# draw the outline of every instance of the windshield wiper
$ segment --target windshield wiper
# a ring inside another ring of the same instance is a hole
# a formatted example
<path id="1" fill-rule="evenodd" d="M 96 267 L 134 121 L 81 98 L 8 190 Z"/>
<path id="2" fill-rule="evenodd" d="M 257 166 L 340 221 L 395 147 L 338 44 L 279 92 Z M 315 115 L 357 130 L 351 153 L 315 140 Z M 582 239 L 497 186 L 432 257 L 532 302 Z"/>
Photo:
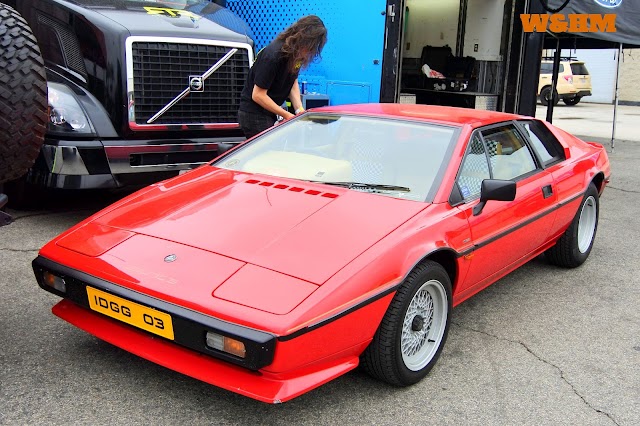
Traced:
<path id="1" fill-rule="evenodd" d="M 409 192 L 412 190 L 407 187 L 391 185 L 380 184 L 376 184 L 360 182 L 337 181 L 333 182 L 329 181 L 309 181 L 311 182 L 344 187 L 351 189 L 376 192 L 374 191 L 386 191 L 405 192 Z"/>

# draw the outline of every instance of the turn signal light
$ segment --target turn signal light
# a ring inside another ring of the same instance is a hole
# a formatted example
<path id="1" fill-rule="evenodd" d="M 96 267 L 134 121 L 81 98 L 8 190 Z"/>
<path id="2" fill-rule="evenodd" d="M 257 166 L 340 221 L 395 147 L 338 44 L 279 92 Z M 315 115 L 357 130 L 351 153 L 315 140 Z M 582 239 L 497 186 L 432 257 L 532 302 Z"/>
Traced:
<path id="1" fill-rule="evenodd" d="M 216 333 L 210 332 L 206 332 L 206 343 L 208 347 L 231 354 L 237 356 L 244 359 L 246 355 L 246 351 L 244 343 L 238 340 L 225 336 L 220 335 Z"/>
<path id="2" fill-rule="evenodd" d="M 46 270 L 43 274 L 44 283 L 48 286 L 53 288 L 61 292 L 66 292 L 66 283 L 64 279 Z"/>

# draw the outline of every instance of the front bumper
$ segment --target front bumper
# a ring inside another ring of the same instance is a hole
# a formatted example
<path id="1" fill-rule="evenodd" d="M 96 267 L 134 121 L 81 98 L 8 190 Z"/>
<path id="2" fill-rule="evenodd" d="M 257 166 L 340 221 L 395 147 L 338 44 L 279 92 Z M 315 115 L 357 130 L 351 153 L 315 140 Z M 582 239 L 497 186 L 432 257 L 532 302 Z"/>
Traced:
<path id="1" fill-rule="evenodd" d="M 356 368 L 359 363 L 359 356 L 371 340 L 363 341 L 329 356 L 320 356 L 312 362 L 303 364 L 292 370 L 278 371 L 269 371 L 270 367 L 278 363 L 276 351 L 280 351 L 280 357 L 293 357 L 297 354 L 309 352 L 322 352 L 317 346 L 327 347 L 326 341 L 340 339 L 340 332 L 349 329 L 345 324 L 351 316 L 356 316 L 355 323 L 364 324 L 363 318 L 371 318 L 372 308 L 382 316 L 389 301 L 382 299 L 320 328 L 298 337 L 276 342 L 278 338 L 274 335 L 223 321 L 155 299 L 113 284 L 39 256 L 32 263 L 41 288 L 64 298 L 51 309 L 55 315 L 77 327 L 103 340 L 150 361 L 194 378 L 230 391 L 267 403 L 281 403 L 292 399 Z M 174 320 L 175 341 L 169 340 L 97 312 L 89 308 L 86 285 L 150 307 L 156 307 L 170 314 Z M 204 334 L 211 329 L 234 337 L 246 343 L 249 362 L 243 362 L 236 358 L 204 347 Z M 42 278 L 42 270 L 52 271 L 63 276 L 67 285 L 67 291 L 62 293 L 44 284 Z M 179 330 L 179 322 L 183 321 L 183 331 Z"/>
<path id="2" fill-rule="evenodd" d="M 221 145 L 234 145 L 244 141 L 240 136 L 230 138 L 199 138 L 180 140 L 141 140 L 75 141 L 47 139 L 41 149 L 39 157 L 27 176 L 29 182 L 43 187 L 68 189 L 115 188 L 132 185 L 145 185 L 175 176 L 182 170 L 189 170 L 212 160 L 219 154 Z"/>
<path id="3" fill-rule="evenodd" d="M 171 316 L 174 340 L 167 339 L 167 343 L 173 343 L 211 357 L 218 358 L 232 364 L 236 364 L 251 370 L 256 370 L 271 364 L 273 360 L 276 341 L 275 335 L 224 321 L 181 307 L 111 283 L 76 270 L 66 267 L 40 256 L 33 260 L 34 273 L 41 288 L 62 297 L 78 306 L 88 310 L 87 314 L 104 316 L 91 310 L 87 288 L 96 289 L 137 305 L 141 305 Z M 246 350 L 246 357 L 241 358 L 206 346 L 206 335 L 209 331 L 238 340 L 244 343 Z M 43 274 L 46 270 L 64 279 L 67 291 L 61 292 L 44 283 Z M 149 333 L 153 339 L 162 339 L 162 337 Z M 107 336 L 106 341 L 112 341 Z"/>
<path id="4" fill-rule="evenodd" d="M 358 356 L 346 355 L 337 359 L 332 359 L 305 369 L 298 370 L 295 374 L 283 375 L 260 371 L 253 371 L 206 356 L 143 332 L 79 306 L 65 299 L 53 307 L 52 312 L 57 316 L 77 327 L 103 340 L 145 359 L 191 377 L 233 392 L 267 403 L 281 403 L 292 399 L 357 367 L 359 362 Z"/>

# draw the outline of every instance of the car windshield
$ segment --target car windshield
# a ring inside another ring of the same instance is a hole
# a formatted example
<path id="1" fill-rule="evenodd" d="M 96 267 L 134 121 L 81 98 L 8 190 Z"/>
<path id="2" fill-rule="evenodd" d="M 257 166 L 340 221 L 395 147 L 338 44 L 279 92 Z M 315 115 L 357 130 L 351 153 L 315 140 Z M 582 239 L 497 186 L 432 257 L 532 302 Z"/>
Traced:
<path id="1" fill-rule="evenodd" d="M 430 201 L 450 156 L 451 149 L 459 128 L 420 122 L 346 115 L 316 113 L 312 112 L 276 127 L 213 163 L 215 167 L 250 173 L 256 173 L 343 186 L 354 190 L 419 201 Z"/>

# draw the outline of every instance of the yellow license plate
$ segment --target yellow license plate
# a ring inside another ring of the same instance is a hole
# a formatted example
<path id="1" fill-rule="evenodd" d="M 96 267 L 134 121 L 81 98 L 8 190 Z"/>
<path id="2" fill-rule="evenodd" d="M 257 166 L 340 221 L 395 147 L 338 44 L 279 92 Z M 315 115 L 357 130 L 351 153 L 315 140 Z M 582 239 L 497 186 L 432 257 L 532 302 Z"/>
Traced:
<path id="1" fill-rule="evenodd" d="M 118 320 L 158 335 L 174 341 L 174 335 L 171 316 L 167 314 L 96 289 L 86 286 L 90 308 L 95 311 L 106 315 Z"/>

